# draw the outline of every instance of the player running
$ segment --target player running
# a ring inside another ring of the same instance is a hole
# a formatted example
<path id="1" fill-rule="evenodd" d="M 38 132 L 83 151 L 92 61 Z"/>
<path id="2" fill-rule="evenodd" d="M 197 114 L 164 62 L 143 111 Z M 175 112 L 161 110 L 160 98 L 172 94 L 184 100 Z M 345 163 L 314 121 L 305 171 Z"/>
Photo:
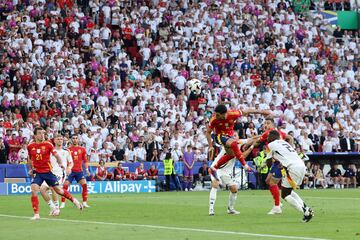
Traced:
<path id="1" fill-rule="evenodd" d="M 50 155 L 53 154 L 59 166 L 63 169 L 64 167 L 62 164 L 61 158 L 52 144 L 48 141 L 44 141 L 44 130 L 40 127 L 36 127 L 34 131 L 34 141 L 28 145 L 29 159 L 28 163 L 30 168 L 29 173 L 33 178 L 31 185 L 32 194 L 31 199 L 34 215 L 30 220 L 36 220 L 40 219 L 39 210 L 39 205 L 38 194 L 40 190 L 40 187 L 44 181 L 58 194 L 73 202 L 76 207 L 81 210 L 83 209 L 82 204 L 76 199 L 65 189 L 59 188 L 59 183 L 56 176 L 51 172 L 52 170 L 50 159 Z"/>
<path id="2" fill-rule="evenodd" d="M 226 186 L 228 187 L 230 192 L 229 197 L 227 212 L 228 214 L 232 214 L 236 215 L 241 213 L 234 208 L 236 202 L 238 186 L 235 180 L 235 168 L 236 158 L 232 158 L 232 159 L 220 167 L 217 171 L 217 175 L 219 179 L 215 179 L 215 177 L 211 175 L 211 181 L 212 187 L 210 191 L 209 204 L 209 215 L 212 216 L 215 214 L 214 208 L 216 200 L 217 194 L 217 190 L 219 187 L 219 185 Z M 226 154 L 224 147 L 222 149 L 214 161 L 211 166 L 216 165 L 220 158 Z M 252 152 L 253 146 L 251 145 L 247 150 L 243 152 L 243 157 L 245 158 Z M 250 140 L 243 139 L 245 140 L 238 140 L 239 147 L 240 146 L 246 143 L 251 144 Z"/>
<path id="3" fill-rule="evenodd" d="M 218 160 L 216 164 L 211 167 L 209 172 L 215 179 L 219 180 L 216 172 L 220 167 L 229 161 L 235 156 L 241 163 L 246 170 L 249 171 L 251 170 L 246 163 L 242 153 L 238 145 L 237 141 L 234 137 L 234 125 L 237 119 L 244 115 L 255 113 L 267 115 L 270 113 L 268 110 L 259 110 L 250 109 L 241 111 L 239 110 L 228 110 L 226 106 L 222 104 L 216 106 L 215 112 L 211 118 L 208 126 L 206 135 L 209 146 L 209 152 L 212 152 L 214 149 L 212 142 L 212 138 L 220 145 L 224 146 L 226 153 Z M 211 133 L 214 132 L 214 134 Z"/>
<path id="4" fill-rule="evenodd" d="M 273 208 L 267 213 L 270 215 L 276 214 L 280 214 L 282 213 L 280 200 L 280 193 L 278 185 L 282 177 L 282 173 L 281 170 L 278 165 L 278 161 L 273 163 L 268 164 L 272 166 L 271 167 L 268 175 L 266 179 L 266 182 L 269 186 L 269 190 L 273 196 L 274 204 Z M 265 143 L 267 148 L 268 142 L 267 137 L 272 130 L 274 130 L 278 131 L 281 139 L 285 139 L 286 140 L 292 145 L 293 141 L 292 137 L 286 134 L 286 133 L 276 129 L 275 124 L 273 119 L 267 118 L 264 124 L 264 128 L 265 132 L 261 135 L 259 141 L 258 139 L 258 144 L 263 143 Z"/>
<path id="5" fill-rule="evenodd" d="M 294 190 L 300 186 L 303 181 L 306 171 L 306 167 L 302 159 L 298 155 L 294 149 L 287 141 L 281 140 L 281 136 L 277 130 L 273 130 L 269 132 L 267 139 L 270 152 L 267 157 L 271 157 L 280 162 L 281 166 L 285 169 L 287 175 L 283 177 L 281 187 L 281 197 L 297 210 L 304 214 L 303 221 L 306 222 L 310 221 L 313 216 L 313 212 L 311 208 L 306 206 L 304 202 Z"/>
<path id="6" fill-rule="evenodd" d="M 70 174 L 73 163 L 72 159 L 71 154 L 68 150 L 63 150 L 63 144 L 64 140 L 62 135 L 59 134 L 54 137 L 55 148 L 62 161 L 62 164 L 66 170 L 64 171 L 58 164 L 55 157 L 53 156 L 50 158 L 53 169 L 52 171 L 57 177 L 60 187 L 62 187 L 66 177 Z M 58 197 L 56 193 L 53 188 L 51 188 L 44 182 L 40 189 L 41 194 L 44 199 L 48 204 L 50 208 L 50 216 L 58 216 L 60 213 Z M 52 200 L 50 197 L 48 191 L 51 190 L 52 194 Z"/>
<path id="7" fill-rule="evenodd" d="M 91 207 L 87 204 L 87 197 L 88 193 L 87 189 L 87 185 L 85 177 L 83 174 L 82 164 L 84 163 L 86 171 L 87 176 L 90 176 L 86 154 L 86 149 L 83 147 L 79 146 L 79 142 L 78 137 L 77 135 L 73 135 L 72 138 L 72 143 L 73 145 L 68 148 L 71 154 L 74 164 L 71 172 L 64 184 L 64 189 L 68 190 L 67 189 L 74 179 L 82 186 L 82 190 L 83 206 L 87 208 Z M 65 206 L 65 199 L 63 198 L 62 197 L 61 202 L 62 202 L 60 208 L 64 208 Z"/>

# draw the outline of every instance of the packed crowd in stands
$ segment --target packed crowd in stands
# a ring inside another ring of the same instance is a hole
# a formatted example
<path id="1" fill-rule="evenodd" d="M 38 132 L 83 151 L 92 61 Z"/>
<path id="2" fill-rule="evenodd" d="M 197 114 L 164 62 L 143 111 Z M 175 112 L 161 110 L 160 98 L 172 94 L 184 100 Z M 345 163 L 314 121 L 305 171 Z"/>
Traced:
<path id="1" fill-rule="evenodd" d="M 50 139 L 58 131 L 67 138 L 78 133 L 91 162 L 130 161 L 161 161 L 170 150 L 174 161 L 181 161 L 186 147 L 190 145 L 195 149 L 196 161 L 207 161 L 206 125 L 214 107 L 221 102 L 233 108 L 272 109 L 277 126 L 294 137 L 299 148 L 306 152 L 358 151 L 360 136 L 360 67 L 360 44 L 359 31 L 342 31 L 338 28 L 333 32 L 321 18 L 313 21 L 294 13 L 289 1 L 282 0 L 256 1 L 174 1 L 149 0 L 127 1 L 108 0 L 8 1 L 0 2 L 0 159 L 1 163 L 26 163 L 26 144 L 31 140 L 34 127 L 39 125 L 45 128 Z M 235 125 L 241 139 L 262 133 L 263 117 L 259 115 L 243 116 Z M 189 93 L 185 82 L 195 78 L 203 82 L 203 92 L 198 96 Z"/>

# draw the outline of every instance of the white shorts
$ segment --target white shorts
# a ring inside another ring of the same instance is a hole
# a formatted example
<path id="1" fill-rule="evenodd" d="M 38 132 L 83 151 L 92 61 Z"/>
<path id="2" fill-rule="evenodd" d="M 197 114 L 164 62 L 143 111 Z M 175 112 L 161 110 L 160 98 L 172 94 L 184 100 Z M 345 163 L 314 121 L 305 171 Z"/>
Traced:
<path id="1" fill-rule="evenodd" d="M 221 172 L 219 169 L 217 172 L 218 177 L 220 181 L 220 185 L 225 186 L 232 186 L 237 185 L 237 183 L 235 177 L 234 178 L 232 171 L 231 173 L 227 172 Z M 211 181 L 217 181 L 211 174 Z"/>
<path id="2" fill-rule="evenodd" d="M 293 182 L 298 186 L 300 186 L 302 183 L 305 176 L 306 171 L 306 167 L 304 166 L 295 167 L 297 166 L 287 170 Z M 282 179 L 282 183 L 281 185 L 286 188 L 292 188 L 291 184 L 289 182 L 287 175 L 285 175 Z"/>

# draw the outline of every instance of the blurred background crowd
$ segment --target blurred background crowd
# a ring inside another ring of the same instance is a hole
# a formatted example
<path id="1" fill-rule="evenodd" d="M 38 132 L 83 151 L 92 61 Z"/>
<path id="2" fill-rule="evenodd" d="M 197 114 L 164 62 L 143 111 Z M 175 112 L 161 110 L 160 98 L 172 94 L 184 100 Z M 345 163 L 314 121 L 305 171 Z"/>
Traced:
<path id="1" fill-rule="evenodd" d="M 25 163 L 27 156 L 26 145 L 31 140 L 34 127 L 39 125 L 45 128 L 50 139 L 58 131 L 68 140 L 72 134 L 78 134 L 91 162 L 130 161 L 162 161 L 169 151 L 174 161 L 181 161 L 188 145 L 192 147 L 196 161 L 212 160 L 213 156 L 208 156 L 205 132 L 207 123 L 215 105 L 225 103 L 231 108 L 272 109 L 277 126 L 293 136 L 299 151 L 310 152 L 358 151 L 360 136 L 359 84 L 360 80 L 360 44 L 359 31 L 344 31 L 339 28 L 334 29 L 318 15 L 312 18 L 304 14 L 305 8 L 330 9 L 357 9 L 360 5 L 358 1 L 306 1 L 264 0 L 244 1 L 220 0 L 216 1 L 178 0 L 165 1 L 157 0 L 120 1 L 114 0 L 49 0 L 18 0 L 10 1 L 0 0 L 0 162 L 5 163 Z M 240 138 L 248 138 L 262 133 L 263 117 L 258 114 L 240 118 L 235 126 Z M 186 82 L 194 78 L 202 81 L 203 85 L 201 95 L 191 94 L 187 89 Z M 300 2 L 300 9 L 295 11 L 295 2 Z"/>

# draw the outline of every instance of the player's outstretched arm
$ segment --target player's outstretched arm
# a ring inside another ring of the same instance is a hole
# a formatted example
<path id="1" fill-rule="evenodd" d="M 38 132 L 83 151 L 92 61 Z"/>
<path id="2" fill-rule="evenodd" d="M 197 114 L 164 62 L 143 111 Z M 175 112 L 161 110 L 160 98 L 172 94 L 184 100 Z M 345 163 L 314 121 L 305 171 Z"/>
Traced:
<path id="1" fill-rule="evenodd" d="M 251 108 L 243 110 L 242 111 L 243 115 L 254 114 L 270 115 L 272 112 L 269 110 L 259 110 Z"/>

